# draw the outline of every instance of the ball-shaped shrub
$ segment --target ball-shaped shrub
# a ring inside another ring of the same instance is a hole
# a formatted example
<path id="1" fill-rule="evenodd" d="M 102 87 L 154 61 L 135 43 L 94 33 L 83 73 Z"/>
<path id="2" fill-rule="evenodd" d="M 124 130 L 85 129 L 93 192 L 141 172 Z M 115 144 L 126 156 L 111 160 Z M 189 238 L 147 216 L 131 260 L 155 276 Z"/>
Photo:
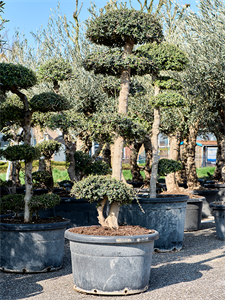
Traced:
<path id="1" fill-rule="evenodd" d="M 52 193 L 50 194 L 45 194 L 37 196 L 32 196 L 31 200 L 29 203 L 29 207 L 31 214 L 35 212 L 37 212 L 41 209 L 44 209 L 42 210 L 53 208 L 60 203 L 61 199 L 59 195 L 57 195 Z"/>
<path id="2" fill-rule="evenodd" d="M 39 80 L 54 82 L 55 81 L 61 81 L 70 79 L 72 74 L 72 69 L 70 63 L 62 58 L 54 58 L 50 60 L 43 64 L 39 67 L 37 75 Z"/>
<path id="3" fill-rule="evenodd" d="M 5 91 L 9 91 L 13 88 L 20 89 L 27 89 L 33 86 L 37 83 L 37 79 L 35 73 L 31 70 L 19 64 L 7 63 L 2 62 L 1 64 L 0 62 L 0 75 L 1 89 Z"/>
<path id="4" fill-rule="evenodd" d="M 140 55 L 141 55 L 145 54 L 150 56 L 157 67 L 158 67 L 159 71 L 163 70 L 167 70 L 182 71 L 186 66 L 188 62 L 188 60 L 186 54 L 180 49 L 176 46 L 171 44 L 165 43 L 159 43 L 161 44 L 153 43 L 149 43 L 139 47 L 136 51 L 136 53 L 140 53 Z"/>
<path id="5" fill-rule="evenodd" d="M 31 100 L 30 101 L 30 105 L 33 111 L 48 112 L 50 111 L 53 112 L 61 111 L 70 109 L 71 107 L 70 103 L 69 102 L 64 96 L 51 92 L 46 92 L 33 96 Z"/>
<path id="6" fill-rule="evenodd" d="M 5 160 L 14 161 L 23 160 L 26 162 L 30 162 L 34 160 L 39 158 L 41 155 L 41 154 L 40 150 L 35 147 L 34 147 L 27 145 L 15 145 L 11 146 L 8 146 L 3 152 L 3 156 L 7 159 Z"/>
<path id="7" fill-rule="evenodd" d="M 37 148 L 46 159 L 50 160 L 52 157 L 54 153 L 58 153 L 60 151 L 61 147 L 61 143 L 54 140 L 48 140 L 41 142 L 36 145 L 35 148 Z"/>
<path id="8" fill-rule="evenodd" d="M 153 106 L 157 106 L 168 107 L 172 106 L 176 107 L 183 106 L 185 105 L 186 99 L 180 94 L 176 92 L 172 91 L 166 91 L 168 92 L 164 92 L 152 97 L 150 100 L 150 102 Z"/>
<path id="9" fill-rule="evenodd" d="M 30 210 L 31 215 L 35 212 L 37 212 L 41 209 L 47 209 L 52 208 L 60 203 L 61 199 L 59 195 L 53 194 L 43 194 L 45 195 L 36 196 L 32 196 L 32 197 L 28 205 Z M 24 209 L 25 202 L 24 201 L 24 195 L 20 194 L 14 194 L 10 195 L 7 195 L 0 198 L 0 208 L 1 212 L 11 211 L 14 213 L 19 213 L 23 211 Z"/>
<path id="10" fill-rule="evenodd" d="M 117 9 L 110 10 L 105 13 L 103 13 L 98 17 L 89 21 L 88 26 L 86 33 L 86 37 L 92 42 L 94 43 L 111 47 L 120 47 L 124 46 L 128 42 L 132 42 L 136 44 L 150 43 L 154 41 L 161 42 L 163 38 L 162 28 L 158 21 L 154 19 L 151 15 L 144 12 L 133 9 L 123 8 Z"/>
<path id="11" fill-rule="evenodd" d="M 161 176 L 165 176 L 171 173 L 173 173 L 182 170 L 182 165 L 180 161 L 176 161 L 172 159 L 160 159 L 158 165 L 158 175 Z"/>
<path id="12" fill-rule="evenodd" d="M 39 183 L 45 183 L 51 178 L 51 174 L 50 176 L 49 172 L 45 171 L 35 171 L 37 172 L 33 172 L 32 175 L 32 180 L 33 180 Z"/>
<path id="13" fill-rule="evenodd" d="M 83 63 L 84 67 L 87 71 L 93 70 L 95 74 L 105 74 L 120 77 L 122 70 L 130 68 L 131 70 L 131 75 L 140 75 L 150 74 L 156 72 L 157 68 L 150 56 L 145 53 L 133 53 L 129 55 L 124 59 L 122 50 L 117 48 L 115 49 L 110 49 L 106 51 L 101 51 L 92 53 L 88 55 L 85 59 Z"/>
<path id="14" fill-rule="evenodd" d="M 0 214 L 4 214 L 5 213 L 8 211 L 10 211 L 14 213 L 18 213 L 23 211 L 24 209 L 24 204 L 25 206 L 24 199 L 24 195 L 20 194 L 14 194 L 10 195 L 6 195 L 1 198 L 0 199 Z"/>
<path id="15" fill-rule="evenodd" d="M 74 184 L 71 191 L 71 195 L 72 195 L 79 199 L 82 198 L 86 199 L 89 202 L 101 201 L 106 196 L 110 204 L 114 202 L 118 202 L 118 204 L 122 205 L 130 203 L 137 198 L 135 190 L 118 180 L 109 176 L 90 175 L 90 176 L 84 179 L 79 182 Z"/>

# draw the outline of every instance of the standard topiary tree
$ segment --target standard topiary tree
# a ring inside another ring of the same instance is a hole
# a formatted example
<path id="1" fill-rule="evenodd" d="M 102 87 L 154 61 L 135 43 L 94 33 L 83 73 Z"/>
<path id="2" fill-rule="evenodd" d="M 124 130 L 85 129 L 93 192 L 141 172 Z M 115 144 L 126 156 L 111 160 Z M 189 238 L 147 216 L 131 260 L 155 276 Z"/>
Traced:
<path id="1" fill-rule="evenodd" d="M 119 114 L 127 114 L 128 102 L 128 98 L 130 87 L 130 77 L 135 74 L 142 75 L 149 73 L 154 73 L 156 70 L 152 60 L 144 55 L 138 55 L 132 50 L 136 44 L 156 42 L 160 43 L 163 38 L 162 28 L 160 24 L 151 14 L 127 8 L 125 4 L 119 8 L 109 5 L 102 11 L 98 17 L 95 17 L 89 21 L 86 35 L 89 40 L 95 44 L 109 47 L 110 50 L 94 52 L 85 58 L 84 65 L 87 70 L 94 70 L 95 73 L 105 74 L 120 77 L 121 83 L 121 87 L 118 102 L 118 110 Z M 112 169 L 113 169 L 112 176 L 121 181 L 122 171 L 122 158 L 124 142 L 124 138 L 116 134 L 114 146 L 114 151 Z M 117 203 L 110 208 L 117 210 L 119 209 Z"/>
<path id="2" fill-rule="evenodd" d="M 36 111 L 44 112 L 51 111 L 56 112 L 71 108 L 67 100 L 63 97 L 54 93 L 41 93 L 40 95 L 36 95 L 29 101 L 25 93 L 20 90 L 29 89 L 37 83 L 37 79 L 35 73 L 31 70 L 23 66 L 18 64 L 6 63 L 0 63 L 0 76 L 1 88 L 4 94 L 8 91 L 10 91 L 18 96 L 20 101 L 23 105 L 22 109 L 24 113 L 24 118 L 22 123 L 23 131 L 23 139 L 24 143 L 27 147 L 31 147 L 31 122 L 32 114 Z M 25 204 L 24 218 L 24 222 L 28 222 L 30 219 L 29 204 L 32 194 L 32 159 L 25 160 L 25 180 L 26 192 L 24 200 Z M 11 114 L 9 114 L 9 119 L 13 120 L 14 115 L 13 114 L 15 107 L 12 106 Z"/>
<path id="3" fill-rule="evenodd" d="M 157 67 L 157 72 L 154 73 L 153 78 L 153 84 L 155 87 L 155 97 L 151 100 L 154 107 L 154 120 L 152 128 L 152 138 L 153 158 L 151 175 L 150 184 L 150 198 L 156 198 L 156 185 L 158 169 L 158 140 L 160 121 L 160 106 L 168 107 L 171 106 L 178 106 L 183 105 L 185 100 L 180 94 L 173 91 L 167 91 L 163 93 L 159 92 L 164 89 L 175 90 L 180 89 L 180 84 L 175 80 L 169 76 L 165 77 L 161 76 L 160 71 L 182 71 L 186 66 L 188 61 L 185 53 L 176 46 L 166 43 L 156 44 L 158 43 L 153 43 L 140 46 L 136 51 L 140 54 L 145 55 L 149 55 Z"/>

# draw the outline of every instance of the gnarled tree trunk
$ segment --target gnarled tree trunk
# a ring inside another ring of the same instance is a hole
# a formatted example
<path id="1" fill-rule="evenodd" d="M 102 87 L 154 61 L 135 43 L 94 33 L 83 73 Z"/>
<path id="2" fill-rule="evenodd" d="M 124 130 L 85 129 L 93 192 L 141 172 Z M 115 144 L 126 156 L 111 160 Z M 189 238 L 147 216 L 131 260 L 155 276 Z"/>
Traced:
<path id="1" fill-rule="evenodd" d="M 169 153 L 168 159 L 172 159 L 176 161 L 178 161 L 180 149 L 180 134 L 178 131 L 177 133 L 169 135 L 170 150 Z M 167 191 L 179 190 L 179 187 L 176 181 L 175 173 L 169 173 L 165 178 L 166 185 L 167 189 Z"/>
<path id="2" fill-rule="evenodd" d="M 199 121 L 198 121 L 194 124 L 190 125 L 189 130 L 188 138 L 187 153 L 187 167 L 186 171 L 187 175 L 187 181 L 188 189 L 193 189 L 199 186 L 197 174 L 196 170 L 195 159 L 195 155 L 196 141 L 199 128 Z"/>
<path id="3" fill-rule="evenodd" d="M 143 143 L 144 142 L 136 142 L 136 141 L 132 143 L 131 147 L 130 164 L 131 172 L 132 176 L 132 180 L 135 182 L 142 182 L 143 180 L 143 178 L 141 174 L 140 175 L 140 170 L 141 170 L 137 163 L 138 158 L 138 154 L 141 147 Z"/>
<path id="4" fill-rule="evenodd" d="M 150 198 L 156 198 L 156 186 L 158 170 L 158 140 L 160 121 L 160 108 L 157 106 L 155 106 L 154 109 L 154 120 L 152 130 L 152 139 L 151 137 L 152 145 L 152 151 L 153 157 L 151 174 L 150 185 Z M 156 86 L 155 87 L 155 96 L 159 94 L 160 90 L 160 88 Z"/>
<path id="5" fill-rule="evenodd" d="M 152 145 L 150 136 L 146 136 L 143 143 L 144 145 L 145 150 L 146 162 L 144 169 L 145 177 L 145 181 L 144 181 L 146 186 L 149 186 L 151 175 L 152 157 Z"/>
<path id="6" fill-rule="evenodd" d="M 224 179 L 225 173 L 224 175 L 225 171 L 224 169 L 225 165 L 225 136 L 220 136 L 216 135 L 217 139 L 217 144 L 218 146 L 217 151 L 216 168 L 213 176 L 215 180 L 217 180 L 220 182 L 225 182 L 225 177 Z"/>

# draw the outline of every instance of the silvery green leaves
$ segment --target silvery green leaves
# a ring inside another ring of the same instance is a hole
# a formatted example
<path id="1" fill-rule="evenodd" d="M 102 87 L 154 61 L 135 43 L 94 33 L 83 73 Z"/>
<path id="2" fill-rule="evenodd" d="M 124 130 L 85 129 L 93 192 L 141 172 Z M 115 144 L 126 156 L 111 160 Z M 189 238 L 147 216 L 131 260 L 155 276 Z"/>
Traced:
<path id="1" fill-rule="evenodd" d="M 160 106 L 165 107 L 176 106 L 174 107 L 184 106 L 186 105 L 187 99 L 177 92 L 171 91 L 166 91 L 166 92 L 156 95 L 158 96 L 154 96 L 150 99 L 150 103 L 154 106 Z"/>
<path id="2" fill-rule="evenodd" d="M 37 83 L 37 79 L 35 73 L 31 70 L 19 64 L 7 63 L 2 62 L 1 64 L 0 62 L 0 77 L 1 89 L 4 91 L 8 91 L 12 89 L 12 88 L 23 89 L 27 89 L 33 86 Z"/>
<path id="3" fill-rule="evenodd" d="M 182 165 L 180 161 L 176 161 L 172 159 L 160 159 L 158 165 L 158 175 L 161 176 L 165 176 L 171 173 L 173 173 L 182 170 Z"/>
<path id="4" fill-rule="evenodd" d="M 40 80 L 53 82 L 54 81 L 61 81 L 70 79 L 72 76 L 72 68 L 70 64 L 70 63 L 62 58 L 56 58 L 56 57 L 50 60 L 49 60 L 40 66 L 38 70 L 38 79 Z"/>
<path id="5" fill-rule="evenodd" d="M 126 56 L 126 58 L 123 57 L 123 53 L 122 49 L 117 48 L 111 49 L 104 51 L 95 52 L 87 56 L 84 61 L 84 67 L 87 71 L 93 70 L 95 74 L 105 74 L 120 77 L 122 70 L 130 68 L 131 70 L 131 75 L 140 75 L 149 74 L 153 73 L 157 71 L 157 67 L 156 66 L 151 59 L 147 54 L 137 53 L 135 52 L 131 54 Z"/>
<path id="6" fill-rule="evenodd" d="M 2 155 L 8 160 L 11 161 L 23 160 L 26 162 L 30 162 L 34 160 L 39 158 L 41 155 L 41 154 L 40 150 L 35 147 L 34 147 L 27 145 L 12 145 L 14 146 L 9 146 L 4 150 Z"/>
<path id="7" fill-rule="evenodd" d="M 121 205 L 131 203 L 136 197 L 136 193 L 133 188 L 128 186 L 120 181 L 115 179 L 110 176 L 94 176 L 92 175 L 88 177 L 77 183 L 75 183 L 71 191 L 71 195 L 74 195 L 78 199 L 83 198 L 90 202 L 101 201 L 105 197 L 107 197 L 110 204 L 113 202 L 117 202 Z"/>
<path id="8" fill-rule="evenodd" d="M 176 46 L 171 44 L 165 43 L 157 44 L 158 43 L 146 44 L 141 46 L 137 48 L 136 53 L 140 55 L 146 55 L 150 57 L 153 62 L 157 67 L 158 71 L 167 70 L 177 71 L 181 71 L 184 70 L 188 62 L 188 60 L 186 54 L 180 49 Z"/>
<path id="9" fill-rule="evenodd" d="M 53 112 L 61 111 L 66 110 L 71 108 L 71 106 L 69 102 L 66 98 L 61 95 L 51 92 L 46 92 L 39 94 L 32 97 L 32 98 L 29 102 L 31 107 L 33 111 L 46 112 L 52 111 Z"/>
<path id="10" fill-rule="evenodd" d="M 138 10 L 130 9 L 124 7 L 124 8 L 110 10 L 96 18 L 89 21 L 88 24 L 88 28 L 86 32 L 86 37 L 93 43 L 107 46 L 112 47 L 123 47 L 127 42 L 131 41 L 135 44 L 141 44 L 155 41 L 157 42 L 161 42 L 163 38 L 162 28 L 158 21 L 154 19 L 151 15 Z"/>

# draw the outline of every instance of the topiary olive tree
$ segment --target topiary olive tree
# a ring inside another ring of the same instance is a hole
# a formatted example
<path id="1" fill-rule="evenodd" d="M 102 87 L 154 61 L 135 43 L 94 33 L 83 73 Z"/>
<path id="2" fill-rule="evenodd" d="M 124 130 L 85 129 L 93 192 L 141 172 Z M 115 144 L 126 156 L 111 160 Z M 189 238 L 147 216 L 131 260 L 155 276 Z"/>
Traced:
<path id="1" fill-rule="evenodd" d="M 54 93 L 43 93 L 39 95 L 36 95 L 29 101 L 25 93 L 20 90 L 29 89 L 37 83 L 37 79 L 35 73 L 31 70 L 19 64 L 5 63 L 0 63 L 0 75 L 1 89 L 4 94 L 9 91 L 17 95 L 22 104 L 22 109 L 24 113 L 24 117 L 22 122 L 23 132 L 23 140 L 26 147 L 31 147 L 31 122 L 32 114 L 36 111 L 44 112 L 51 111 L 55 112 L 71 108 L 67 100 L 63 97 Z M 28 222 L 30 218 L 29 206 L 28 205 L 31 199 L 32 193 L 32 159 L 27 160 L 25 157 L 25 180 L 26 192 L 24 200 L 25 204 L 24 218 L 24 222 Z M 16 108 L 12 106 L 11 121 L 15 120 L 13 112 Z"/>
<path id="2" fill-rule="evenodd" d="M 162 28 L 160 24 L 151 14 L 133 9 L 129 9 L 124 5 L 119 8 L 113 6 L 101 11 L 100 15 L 89 20 L 86 36 L 90 41 L 98 45 L 109 47 L 109 50 L 95 52 L 86 57 L 84 61 L 84 67 L 88 70 L 94 70 L 95 74 L 100 73 L 120 77 L 121 87 L 118 102 L 118 110 L 119 114 L 127 114 L 128 102 L 128 98 L 130 87 L 130 79 L 131 75 L 139 74 L 140 75 L 157 72 L 155 66 L 148 55 L 138 55 L 134 50 L 134 46 L 138 44 L 150 43 L 154 42 L 160 43 L 163 38 Z M 124 142 L 124 138 L 117 133 L 115 140 L 112 169 L 112 176 L 121 181 L 122 171 L 122 158 Z M 119 210 L 117 203 L 112 203 L 110 210 Z"/>
<path id="3" fill-rule="evenodd" d="M 150 184 L 150 198 L 156 198 L 156 185 L 158 169 L 158 139 L 160 123 L 160 106 L 168 107 L 171 106 L 179 106 L 184 104 L 185 100 L 180 94 L 170 90 L 174 89 L 176 90 L 180 88 L 179 83 L 175 80 L 169 76 L 165 77 L 161 76 L 160 71 L 176 71 L 178 72 L 184 70 L 186 66 L 188 61 L 185 53 L 176 46 L 171 44 L 165 43 L 158 44 L 156 43 L 149 43 L 139 47 L 136 51 L 137 53 L 150 56 L 157 67 L 157 72 L 154 73 L 153 78 L 153 84 L 155 87 L 155 96 L 151 100 L 154 107 L 154 120 L 152 128 L 152 139 L 153 158 L 151 175 Z M 167 91 L 162 93 L 160 92 L 166 89 L 170 89 Z"/>
<path id="4" fill-rule="evenodd" d="M 119 210 L 115 211 L 110 210 L 108 217 L 104 219 L 103 210 L 107 200 L 112 207 L 115 202 L 117 206 L 127 204 L 132 202 L 135 198 L 137 199 L 134 189 L 110 176 L 102 176 L 98 175 L 96 176 L 90 175 L 90 176 L 77 183 L 75 183 L 71 191 L 71 195 L 73 195 L 78 198 L 84 198 L 91 203 L 92 202 L 98 202 L 97 208 L 98 214 L 98 218 L 100 225 L 114 229 L 118 229 L 118 216 Z"/>

